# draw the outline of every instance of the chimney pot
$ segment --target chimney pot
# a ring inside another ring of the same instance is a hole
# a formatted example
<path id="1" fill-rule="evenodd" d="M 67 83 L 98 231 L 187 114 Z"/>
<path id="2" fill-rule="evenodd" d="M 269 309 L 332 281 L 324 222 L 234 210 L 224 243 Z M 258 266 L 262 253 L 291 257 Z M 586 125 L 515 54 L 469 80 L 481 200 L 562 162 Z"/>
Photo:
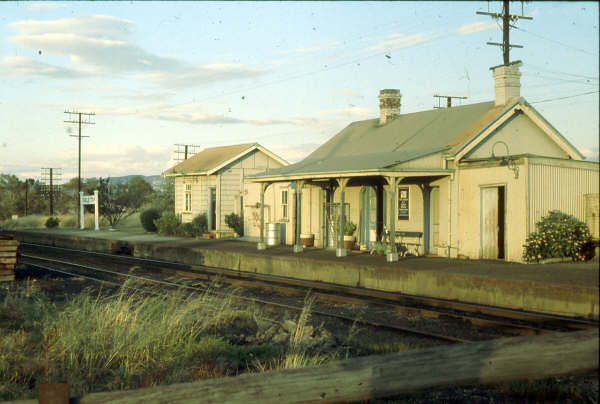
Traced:
<path id="1" fill-rule="evenodd" d="M 379 97 L 380 105 L 380 124 L 383 125 L 400 115 L 401 99 L 402 95 L 398 89 L 384 89 L 380 91 Z"/>

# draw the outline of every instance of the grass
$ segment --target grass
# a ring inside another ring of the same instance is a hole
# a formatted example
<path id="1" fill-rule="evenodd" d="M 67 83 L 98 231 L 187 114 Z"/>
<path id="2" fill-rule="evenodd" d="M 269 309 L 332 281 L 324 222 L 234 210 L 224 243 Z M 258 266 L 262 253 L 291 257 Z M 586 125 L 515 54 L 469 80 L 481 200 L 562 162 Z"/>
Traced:
<path id="1" fill-rule="evenodd" d="M 15 220 L 9 219 L 4 221 L 0 221 L 0 229 L 8 230 L 31 229 L 46 229 L 45 225 L 46 221 L 50 216 L 36 214 L 20 217 Z M 123 231 L 144 233 L 145 231 L 141 225 L 139 218 L 139 213 L 136 212 L 121 221 L 115 228 Z M 78 229 L 78 216 L 72 213 L 66 214 L 54 215 L 61 220 L 58 228 L 69 229 Z M 93 213 L 86 213 L 84 220 L 86 229 L 95 229 L 95 219 Z M 99 216 L 99 227 L 104 230 L 110 226 L 104 217 Z"/>
<path id="2" fill-rule="evenodd" d="M 142 296 L 122 288 L 117 294 L 108 296 L 86 293 L 77 295 L 58 303 L 52 303 L 45 293 L 35 289 L 30 281 L 27 287 L 5 291 L 0 294 L 0 316 L 3 326 L 0 332 L 0 399 L 11 399 L 35 396 L 35 386 L 39 383 L 67 380 L 74 394 L 84 394 L 90 391 L 120 389 L 188 381 L 217 376 L 214 366 L 216 358 L 232 350 L 230 344 L 213 330 L 248 313 L 249 308 L 239 309 L 232 307 L 230 299 L 218 298 L 209 294 L 187 296 L 182 293 L 168 298 Z"/>

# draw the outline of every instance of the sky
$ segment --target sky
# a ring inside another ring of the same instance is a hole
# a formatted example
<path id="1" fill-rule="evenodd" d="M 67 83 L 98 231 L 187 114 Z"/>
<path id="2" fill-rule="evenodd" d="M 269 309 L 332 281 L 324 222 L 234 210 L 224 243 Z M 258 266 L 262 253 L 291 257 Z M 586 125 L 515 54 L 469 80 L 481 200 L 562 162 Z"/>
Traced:
<path id="1" fill-rule="evenodd" d="M 201 148 L 256 142 L 291 162 L 297 162 L 352 122 L 379 117 L 377 93 L 384 88 L 399 88 L 402 94 L 402 113 L 427 110 L 438 104 L 433 94 L 469 97 L 454 103 L 467 104 L 493 100 L 494 92 L 490 67 L 502 64 L 502 50 L 485 42 L 502 42 L 501 23 L 476 11 L 502 12 L 502 2 L 68 2 L 0 1 L 0 172 L 39 180 L 42 167 L 62 168 L 63 183 L 77 175 L 77 125 L 63 122 L 71 117 L 65 111 L 93 112 L 92 124 L 82 126 L 82 168 L 82 177 L 111 177 L 134 174 L 157 175 L 174 164 L 176 144 L 196 145 Z M 511 2 L 511 13 L 531 16 L 534 20 L 517 20 L 510 32 L 511 43 L 524 46 L 511 49 L 511 60 L 522 60 L 521 95 L 589 159 L 598 159 L 599 118 L 598 81 L 598 6 L 596 2 L 527 2 Z"/>

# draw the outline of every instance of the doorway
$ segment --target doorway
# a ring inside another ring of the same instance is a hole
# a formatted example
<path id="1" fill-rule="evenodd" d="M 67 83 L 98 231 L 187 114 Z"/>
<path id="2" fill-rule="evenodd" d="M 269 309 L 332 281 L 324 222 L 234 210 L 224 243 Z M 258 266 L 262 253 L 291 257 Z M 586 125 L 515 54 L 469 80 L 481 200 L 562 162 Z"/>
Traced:
<path id="1" fill-rule="evenodd" d="M 209 230 L 216 230 L 216 188 L 211 186 L 208 190 L 209 194 L 209 205 L 208 224 Z"/>
<path id="2" fill-rule="evenodd" d="M 505 186 L 481 187 L 481 258 L 488 259 L 505 259 Z"/>
<path id="3" fill-rule="evenodd" d="M 440 223 L 439 214 L 439 187 L 435 187 L 431 189 L 430 196 L 430 229 L 429 229 L 431 236 L 429 239 L 429 253 L 438 255 L 437 249 L 439 242 L 439 221 Z"/>

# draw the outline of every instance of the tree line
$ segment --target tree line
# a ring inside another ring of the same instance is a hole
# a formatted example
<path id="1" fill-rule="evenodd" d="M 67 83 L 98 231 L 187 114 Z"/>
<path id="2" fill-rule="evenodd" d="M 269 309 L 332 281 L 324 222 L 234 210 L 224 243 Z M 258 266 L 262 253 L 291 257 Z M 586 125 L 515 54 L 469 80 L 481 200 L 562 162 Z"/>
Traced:
<path id="1" fill-rule="evenodd" d="M 136 176 L 123 183 L 111 183 L 110 178 L 87 178 L 81 180 L 81 191 L 88 195 L 92 194 L 95 190 L 99 190 L 99 213 L 113 226 L 126 217 L 139 210 L 144 206 L 150 206 L 162 212 L 173 210 L 174 202 L 174 184 L 172 179 L 167 180 L 160 189 L 153 189 L 151 185 L 140 176 Z M 33 214 L 50 215 L 50 198 L 47 192 L 45 194 L 42 182 L 35 180 L 22 180 L 11 174 L 0 174 L 0 220 L 10 219 L 13 215 L 24 216 Z M 78 181 L 76 177 L 61 186 L 60 190 L 53 193 L 53 209 L 55 214 L 77 213 L 78 199 Z M 93 211 L 93 206 L 86 206 L 87 211 Z"/>

